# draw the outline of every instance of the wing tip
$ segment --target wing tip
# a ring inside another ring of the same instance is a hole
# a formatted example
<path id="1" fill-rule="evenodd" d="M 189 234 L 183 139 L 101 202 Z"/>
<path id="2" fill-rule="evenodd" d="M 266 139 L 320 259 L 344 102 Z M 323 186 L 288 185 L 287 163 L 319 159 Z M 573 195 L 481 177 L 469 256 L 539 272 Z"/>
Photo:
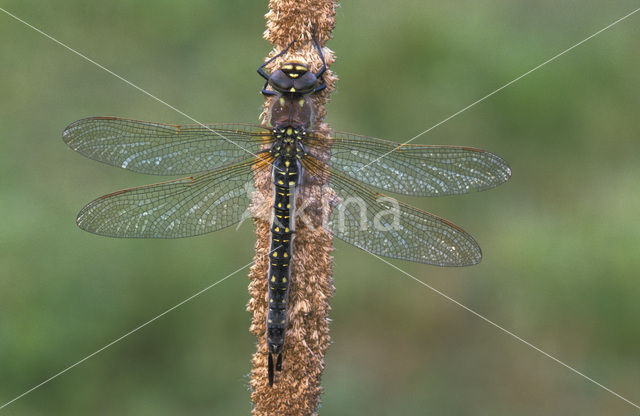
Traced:
<path id="1" fill-rule="evenodd" d="M 469 234 L 465 232 L 465 236 L 467 241 L 471 246 L 470 254 L 473 254 L 469 258 L 461 262 L 448 264 L 445 266 L 462 267 L 473 266 L 478 264 L 482 261 L 483 255 L 482 250 L 480 246 L 474 238 Z"/>
<path id="2" fill-rule="evenodd" d="M 103 119 L 113 119 L 116 117 L 100 117 L 95 116 L 91 117 L 86 117 L 75 121 L 67 125 L 62 132 L 62 136 L 63 142 L 73 148 L 71 145 L 72 140 L 76 137 L 73 132 L 76 127 L 92 121 Z"/>
<path id="3" fill-rule="evenodd" d="M 490 152 L 485 152 L 491 156 L 492 160 L 495 164 L 495 169 L 493 173 L 493 178 L 488 179 L 482 183 L 478 184 L 475 188 L 475 191 L 480 192 L 492 189 L 497 187 L 509 181 L 512 176 L 512 170 L 510 166 L 506 160 L 499 156 L 495 154 Z M 462 192 L 463 194 L 467 192 Z"/>
<path id="4" fill-rule="evenodd" d="M 512 170 L 508 162 L 503 158 L 493 153 L 489 153 L 492 155 L 496 162 L 499 168 L 499 171 L 503 173 L 503 176 L 504 180 L 495 186 L 506 182 L 511 178 L 512 174 Z"/>
<path id="5" fill-rule="evenodd" d="M 76 217 L 76 225 L 81 229 L 92 234 L 99 235 L 105 235 L 103 234 L 99 234 L 95 228 L 89 226 L 89 222 L 85 221 L 87 213 L 97 200 L 94 200 L 82 208 L 78 213 Z"/>
<path id="6" fill-rule="evenodd" d="M 73 129 L 85 119 L 81 119 L 83 120 L 78 120 L 71 123 L 67 125 L 64 129 L 62 133 L 62 139 L 64 143 L 70 146 L 72 145 L 70 144 L 74 137 L 73 133 Z"/>

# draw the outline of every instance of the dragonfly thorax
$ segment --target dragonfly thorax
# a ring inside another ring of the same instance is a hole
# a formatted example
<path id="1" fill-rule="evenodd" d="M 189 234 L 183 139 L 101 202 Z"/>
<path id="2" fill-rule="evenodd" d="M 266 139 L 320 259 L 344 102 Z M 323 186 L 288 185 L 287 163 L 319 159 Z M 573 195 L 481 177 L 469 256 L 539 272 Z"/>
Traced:
<path id="1" fill-rule="evenodd" d="M 289 126 L 298 126 L 298 130 L 307 130 L 312 127 L 313 109 L 311 99 L 307 96 L 294 97 L 288 96 L 280 95 L 273 98 L 269 110 L 269 116 L 268 121 L 270 126 L 274 129 L 274 134 L 277 133 L 275 130 L 280 130 Z"/>

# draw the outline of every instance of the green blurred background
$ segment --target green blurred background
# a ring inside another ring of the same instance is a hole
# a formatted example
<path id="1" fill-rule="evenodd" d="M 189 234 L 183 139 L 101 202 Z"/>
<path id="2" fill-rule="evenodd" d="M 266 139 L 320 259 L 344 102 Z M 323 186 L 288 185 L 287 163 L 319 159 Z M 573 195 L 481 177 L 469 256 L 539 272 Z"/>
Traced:
<path id="1" fill-rule="evenodd" d="M 511 162 L 513 180 L 492 191 L 463 196 L 409 201 L 459 224 L 478 239 L 486 258 L 476 267 L 449 269 L 399 262 L 395 264 L 635 402 L 640 404 L 640 141 L 640 12 L 422 137 L 418 143 L 477 146 L 494 152 Z M 0 15 L 0 400 L 2 404 L 252 260 L 253 225 L 195 238 L 169 241 L 108 239 L 85 233 L 74 225 L 75 213 L 94 197 L 120 188 L 154 182 L 159 179 L 109 167 L 77 155 L 62 143 L 61 133 L 66 124 L 89 115 L 111 115 L 178 123 L 188 120 L 4 14 Z M 361 251 L 337 241 L 332 322 L 333 344 L 327 355 L 321 415 L 638 415 L 638 410 Z M 407 140 L 639 6 L 637 1 L 405 1 L 353 0 L 340 5 L 333 39 L 327 44 L 339 57 L 333 68 L 341 78 L 328 109 L 328 120 L 335 129 L 397 140 Z M 247 1 L 73 1 L 45 2 L 11 0 L 2 6 L 195 118 L 207 122 L 256 122 L 262 103 L 255 69 L 271 47 L 261 37 L 268 3 Z M 2 410 L 0 415 L 241 415 L 250 413 L 248 374 L 255 341 L 248 332 L 246 270 L 223 283 Z"/>

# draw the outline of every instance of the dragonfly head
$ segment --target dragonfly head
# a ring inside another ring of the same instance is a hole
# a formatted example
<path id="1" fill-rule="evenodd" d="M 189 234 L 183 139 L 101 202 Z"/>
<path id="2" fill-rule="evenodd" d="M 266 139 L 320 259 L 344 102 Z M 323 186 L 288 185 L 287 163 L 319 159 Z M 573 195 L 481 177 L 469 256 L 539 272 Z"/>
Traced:
<path id="1" fill-rule="evenodd" d="M 268 82 L 274 90 L 282 94 L 292 94 L 303 95 L 311 93 L 315 90 L 318 85 L 318 79 L 316 75 L 309 70 L 307 65 L 299 62 L 287 62 L 270 75 Z"/>

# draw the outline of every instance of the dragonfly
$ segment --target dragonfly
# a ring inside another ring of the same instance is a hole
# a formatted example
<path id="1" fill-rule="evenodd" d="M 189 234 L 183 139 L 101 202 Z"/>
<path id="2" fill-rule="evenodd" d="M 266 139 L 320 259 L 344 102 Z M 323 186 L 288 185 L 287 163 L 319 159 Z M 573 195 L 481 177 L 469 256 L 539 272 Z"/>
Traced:
<path id="1" fill-rule="evenodd" d="M 288 52 L 293 43 L 258 68 L 258 73 L 266 80 L 261 92 L 271 100 L 265 125 L 237 124 L 178 125 L 111 117 L 90 117 L 72 123 L 63 131 L 63 140 L 72 149 L 89 158 L 138 173 L 188 177 L 116 191 L 93 200 L 78 213 L 77 224 L 82 229 L 102 236 L 132 238 L 180 238 L 215 232 L 245 220 L 252 198 L 252 186 L 264 178 L 269 188 L 271 247 L 269 254 L 267 331 L 269 385 L 273 385 L 276 371 L 281 371 L 287 321 L 287 305 L 296 222 L 303 214 L 296 206 L 305 204 L 310 195 L 309 189 L 320 186 L 327 190 L 319 193 L 327 200 L 316 206 L 323 225 L 337 238 L 375 255 L 440 266 L 466 266 L 478 263 L 482 257 L 481 249 L 471 235 L 449 221 L 401 202 L 380 192 L 414 196 L 446 196 L 486 190 L 506 182 L 512 173 L 507 162 L 495 154 L 471 146 L 401 145 L 392 141 L 340 132 L 325 133 L 314 129 L 312 97 L 326 87 L 324 76 L 326 65 L 321 47 L 314 35 L 313 39 L 323 66 L 315 73 L 303 62 L 287 61 L 270 74 L 264 70 L 267 65 Z"/>

